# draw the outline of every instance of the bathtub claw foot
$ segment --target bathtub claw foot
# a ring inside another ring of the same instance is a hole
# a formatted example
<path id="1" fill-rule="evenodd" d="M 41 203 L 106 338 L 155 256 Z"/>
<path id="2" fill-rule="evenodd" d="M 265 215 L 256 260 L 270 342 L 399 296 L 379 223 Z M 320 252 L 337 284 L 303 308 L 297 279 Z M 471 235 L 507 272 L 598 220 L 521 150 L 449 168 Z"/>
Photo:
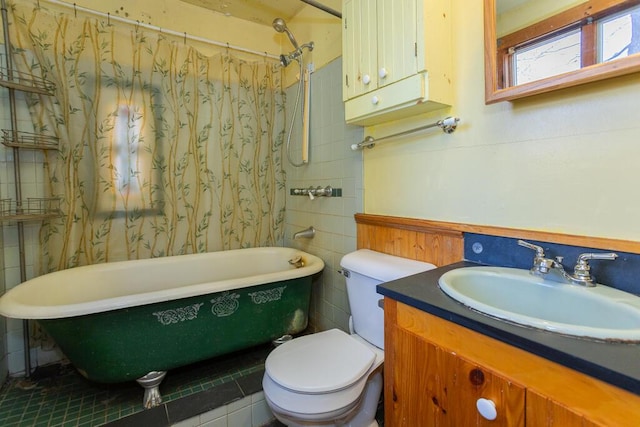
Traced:
<path id="1" fill-rule="evenodd" d="M 145 390 L 143 401 L 143 406 L 148 409 L 161 405 L 162 399 L 159 390 L 159 386 L 166 374 L 166 371 L 152 371 L 136 380 Z"/>

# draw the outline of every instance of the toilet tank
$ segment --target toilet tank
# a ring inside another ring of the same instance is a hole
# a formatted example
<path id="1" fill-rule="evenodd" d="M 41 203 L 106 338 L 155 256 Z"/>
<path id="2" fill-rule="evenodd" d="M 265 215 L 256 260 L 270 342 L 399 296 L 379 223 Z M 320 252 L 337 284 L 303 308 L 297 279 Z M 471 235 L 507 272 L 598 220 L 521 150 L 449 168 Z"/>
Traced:
<path id="1" fill-rule="evenodd" d="M 347 292 L 352 319 L 354 332 L 378 348 L 384 349 L 384 310 L 378 306 L 378 301 L 384 297 L 376 292 L 376 285 L 396 279 L 436 268 L 436 266 L 432 264 L 389 255 L 366 249 L 362 249 L 346 254 L 341 261 L 341 266 L 346 277 Z"/>

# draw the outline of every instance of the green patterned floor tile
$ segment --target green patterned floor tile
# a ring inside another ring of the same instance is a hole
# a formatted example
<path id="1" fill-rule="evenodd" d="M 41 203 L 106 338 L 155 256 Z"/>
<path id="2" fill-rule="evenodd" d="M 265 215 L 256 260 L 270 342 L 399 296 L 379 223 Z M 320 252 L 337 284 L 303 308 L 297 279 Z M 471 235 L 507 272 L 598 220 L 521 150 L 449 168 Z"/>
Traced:
<path id="1" fill-rule="evenodd" d="M 55 367 L 45 367 L 46 374 L 39 375 L 37 370 L 29 381 L 18 378 L 9 378 L 0 390 L 0 427 L 60 427 L 75 426 L 90 427 L 99 426 L 143 410 L 142 405 L 143 389 L 134 382 L 119 384 L 99 384 L 88 381 L 80 375 L 69 364 Z M 160 388 L 165 402 L 192 395 L 263 369 L 266 356 L 270 350 L 268 345 L 239 354 L 230 355 L 170 371 Z"/>

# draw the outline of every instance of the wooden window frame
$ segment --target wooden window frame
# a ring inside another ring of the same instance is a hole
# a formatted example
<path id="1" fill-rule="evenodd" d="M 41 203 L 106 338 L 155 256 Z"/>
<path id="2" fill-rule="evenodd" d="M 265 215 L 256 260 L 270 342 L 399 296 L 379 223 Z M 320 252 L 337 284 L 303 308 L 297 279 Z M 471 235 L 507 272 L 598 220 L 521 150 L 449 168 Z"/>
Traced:
<path id="1" fill-rule="evenodd" d="M 625 10 L 640 5 L 640 0 L 628 0 L 620 2 L 620 0 L 589 0 L 575 7 L 566 10 L 546 19 L 497 39 L 498 88 L 503 88 L 513 87 L 513 64 L 512 60 L 513 50 L 543 41 L 580 28 L 581 38 L 581 68 L 596 64 L 598 55 L 597 48 L 598 43 L 597 36 L 597 21 Z"/>

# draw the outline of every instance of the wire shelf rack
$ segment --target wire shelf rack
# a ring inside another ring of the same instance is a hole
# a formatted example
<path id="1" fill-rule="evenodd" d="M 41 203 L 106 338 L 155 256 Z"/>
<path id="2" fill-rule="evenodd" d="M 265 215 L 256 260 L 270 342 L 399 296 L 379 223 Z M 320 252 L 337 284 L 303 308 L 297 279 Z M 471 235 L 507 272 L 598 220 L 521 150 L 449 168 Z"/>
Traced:
<path id="1" fill-rule="evenodd" d="M 14 199 L 0 199 L 0 221 L 14 221 L 39 220 L 57 217 L 61 215 L 60 202 L 60 198 L 28 198 L 19 204 Z"/>
<path id="2" fill-rule="evenodd" d="M 11 72 L 6 68 L 0 66 L 0 85 L 9 88 L 11 88 L 27 92 L 36 93 L 47 95 L 53 95 L 55 90 L 55 84 L 43 78 L 34 76 L 30 74 L 22 72 L 11 70 Z"/>
<path id="3" fill-rule="evenodd" d="M 37 134 L 21 131 L 13 131 L 5 129 L 1 129 L 2 133 L 1 141 L 3 145 L 10 147 L 32 149 L 38 149 L 53 150 L 58 149 L 59 141 L 58 137 Z"/>

